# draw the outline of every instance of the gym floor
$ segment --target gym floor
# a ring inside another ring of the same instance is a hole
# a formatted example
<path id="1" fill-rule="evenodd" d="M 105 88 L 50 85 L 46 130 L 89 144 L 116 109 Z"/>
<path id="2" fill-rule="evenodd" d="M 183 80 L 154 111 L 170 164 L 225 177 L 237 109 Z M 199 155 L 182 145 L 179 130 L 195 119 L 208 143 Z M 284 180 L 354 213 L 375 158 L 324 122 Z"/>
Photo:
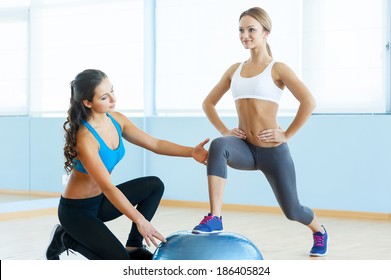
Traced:
<path id="1" fill-rule="evenodd" d="M 307 256 L 312 245 L 312 235 L 308 228 L 298 223 L 287 220 L 283 215 L 244 211 L 234 211 L 230 210 L 223 213 L 225 231 L 233 232 L 243 235 L 253 242 L 260 250 L 265 260 L 391 260 L 391 222 L 379 220 L 334 218 L 330 217 L 319 217 L 320 222 L 325 225 L 330 237 L 329 252 L 326 257 L 316 258 Z M 55 207 L 42 213 L 21 215 L 15 216 L 2 214 L 0 218 L 0 260 L 44 260 L 44 254 L 52 228 L 58 221 Z M 155 227 L 165 236 L 180 230 L 191 230 L 203 217 L 205 210 L 198 208 L 188 208 L 168 206 L 160 206 L 152 222 Z M 125 242 L 129 230 L 130 224 L 126 217 L 121 217 L 107 224 L 121 241 Z M 85 258 L 76 252 L 76 255 L 63 253 L 60 258 L 64 260 L 73 259 L 80 260 Z M 154 252 L 154 246 L 149 249 Z"/>

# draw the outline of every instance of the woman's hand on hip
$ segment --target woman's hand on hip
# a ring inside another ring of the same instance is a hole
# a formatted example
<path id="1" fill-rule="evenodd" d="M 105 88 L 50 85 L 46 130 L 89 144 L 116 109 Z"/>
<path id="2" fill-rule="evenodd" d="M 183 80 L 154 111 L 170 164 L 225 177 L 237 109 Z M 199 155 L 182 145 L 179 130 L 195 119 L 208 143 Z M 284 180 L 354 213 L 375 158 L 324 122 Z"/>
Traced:
<path id="1" fill-rule="evenodd" d="M 272 143 L 270 142 L 278 143 L 282 143 L 287 142 L 288 139 L 287 139 L 285 131 L 279 128 L 277 129 L 267 129 L 262 131 L 258 133 L 257 137 L 259 141 L 263 142 Z"/>
<path id="2" fill-rule="evenodd" d="M 234 136 L 241 139 L 245 140 L 247 136 L 246 137 L 246 133 L 242 130 L 238 128 L 234 128 L 234 129 L 229 130 L 223 133 L 222 132 L 223 136 Z"/>

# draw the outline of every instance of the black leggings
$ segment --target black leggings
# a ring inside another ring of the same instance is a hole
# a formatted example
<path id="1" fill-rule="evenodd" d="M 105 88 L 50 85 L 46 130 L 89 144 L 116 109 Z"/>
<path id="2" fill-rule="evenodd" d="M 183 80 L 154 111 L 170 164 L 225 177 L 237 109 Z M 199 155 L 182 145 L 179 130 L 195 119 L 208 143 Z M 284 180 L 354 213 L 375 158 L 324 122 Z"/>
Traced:
<path id="1" fill-rule="evenodd" d="M 58 215 L 60 222 L 66 233 L 64 236 L 64 246 L 78 252 L 88 259 L 98 260 L 103 259 L 107 260 L 130 259 L 125 247 L 104 223 L 117 218 L 123 214 L 102 194 L 95 197 L 83 199 L 69 199 L 61 197 L 58 210 Z M 121 184 L 117 186 L 133 205 L 137 205 L 137 210 L 150 222 L 157 209 L 164 191 L 164 184 L 159 178 L 151 176 L 135 179 Z M 137 228 L 136 224 L 132 223 L 126 246 L 141 247 L 143 238 Z"/>

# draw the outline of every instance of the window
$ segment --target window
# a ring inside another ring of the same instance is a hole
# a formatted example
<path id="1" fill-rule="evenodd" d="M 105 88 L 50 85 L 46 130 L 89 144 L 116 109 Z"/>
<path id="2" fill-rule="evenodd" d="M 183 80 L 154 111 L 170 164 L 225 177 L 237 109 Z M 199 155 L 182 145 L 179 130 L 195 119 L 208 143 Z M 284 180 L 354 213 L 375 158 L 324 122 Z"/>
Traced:
<path id="1" fill-rule="evenodd" d="M 196 114 L 203 115 L 200 104 L 228 67 L 249 57 L 248 51 L 243 49 L 238 39 L 238 18 L 241 12 L 253 6 L 263 7 L 271 16 L 274 26 L 268 40 L 275 59 L 289 65 L 311 90 L 317 101 L 316 113 L 384 113 L 390 110 L 391 92 L 389 51 L 386 47 L 390 38 L 390 3 L 385 0 L 278 0 L 274 1 L 258 0 L 235 1 L 231 0 L 151 0 L 147 1 L 137 0 L 2 0 L 0 4 L 0 34 L 4 39 L 0 45 L 0 96 L 4 102 L 0 102 L 0 115 L 52 114 L 63 114 L 68 110 L 70 94 L 69 84 L 76 74 L 88 68 L 97 68 L 106 72 L 114 85 L 118 101 L 117 109 L 121 111 L 163 115 L 168 114 Z M 280 112 L 289 114 L 296 111 L 298 103 L 286 89 L 280 104 Z M 222 113 L 232 114 L 236 110 L 231 96 L 228 92 L 218 104 L 218 110 Z"/>
<path id="2" fill-rule="evenodd" d="M 191 0 L 187 1 L 169 0 L 157 1 L 156 38 L 156 110 L 158 114 L 187 113 L 201 113 L 201 102 L 231 64 L 247 59 L 249 55 L 248 51 L 243 49 L 238 39 L 238 19 L 241 12 L 253 6 L 259 6 L 265 9 L 271 17 L 273 26 L 269 39 L 274 58 L 289 65 L 311 90 L 317 101 L 316 113 L 326 113 L 385 112 L 387 99 L 386 86 L 386 39 L 385 41 L 387 10 L 385 0 L 326 0 L 299 0 L 257 1 Z M 280 106 L 280 113 L 294 113 L 297 109 L 298 103 L 286 88 Z M 218 108 L 220 112 L 234 113 L 234 101 L 228 92 L 219 103 Z"/>
<path id="3" fill-rule="evenodd" d="M 69 105 L 70 91 L 69 84 L 78 73 L 88 68 L 95 68 L 104 71 L 109 77 L 114 86 L 118 102 L 117 109 L 121 111 L 141 111 L 143 107 L 143 4 L 143 0 L 133 0 L 129 1 L 119 0 L 107 1 L 73 0 L 52 1 L 46 0 L 36 0 L 31 3 L 31 103 L 31 113 L 63 113 L 67 111 Z"/>
<path id="4" fill-rule="evenodd" d="M 387 52 L 386 47 L 386 20 L 387 14 L 386 1 L 380 0 L 373 1 L 369 0 L 346 0 L 342 1 L 334 0 L 313 0 L 304 2 L 303 21 L 303 79 L 313 92 L 318 102 L 317 112 L 329 113 L 338 112 L 358 112 L 363 113 L 386 112 L 386 85 L 388 79 L 386 75 Z"/>
<path id="5" fill-rule="evenodd" d="M 269 39 L 273 54 L 276 58 L 287 60 L 291 67 L 298 69 L 300 64 L 299 57 L 300 20 L 299 15 L 300 1 L 285 0 L 274 1 L 234 1 L 218 0 L 210 1 L 206 0 L 172 1 L 157 1 L 156 60 L 156 107 L 159 114 L 176 112 L 187 113 L 200 113 L 202 101 L 228 68 L 233 64 L 247 59 L 249 54 L 241 45 L 239 41 L 238 21 L 241 13 L 245 10 L 255 6 L 261 6 L 266 9 L 272 18 L 274 26 Z M 234 101 L 228 92 L 219 103 L 217 108 L 222 112 L 234 112 Z M 282 5 L 285 9 L 279 9 Z M 289 48 L 283 47 L 289 44 Z"/>
<path id="6" fill-rule="evenodd" d="M 3 8 L 6 3 L 2 3 L 0 7 L 0 33 L 2 40 L 0 46 L 0 96 L 1 100 L 0 105 L 0 115 L 26 115 L 28 108 L 28 94 L 27 96 L 28 87 L 28 8 L 19 7 L 7 8 Z"/>

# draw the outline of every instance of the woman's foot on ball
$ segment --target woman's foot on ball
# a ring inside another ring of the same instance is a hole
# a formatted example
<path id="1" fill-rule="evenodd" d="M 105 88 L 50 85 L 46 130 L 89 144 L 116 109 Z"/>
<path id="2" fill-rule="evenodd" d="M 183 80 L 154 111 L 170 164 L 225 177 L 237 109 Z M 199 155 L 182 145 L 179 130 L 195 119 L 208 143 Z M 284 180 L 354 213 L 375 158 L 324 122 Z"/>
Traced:
<path id="1" fill-rule="evenodd" d="M 208 213 L 208 215 L 204 217 L 200 224 L 195 227 L 192 231 L 192 233 L 200 234 L 201 233 L 216 233 L 221 232 L 223 231 L 222 218 L 223 217 L 214 216 L 210 213 Z"/>

